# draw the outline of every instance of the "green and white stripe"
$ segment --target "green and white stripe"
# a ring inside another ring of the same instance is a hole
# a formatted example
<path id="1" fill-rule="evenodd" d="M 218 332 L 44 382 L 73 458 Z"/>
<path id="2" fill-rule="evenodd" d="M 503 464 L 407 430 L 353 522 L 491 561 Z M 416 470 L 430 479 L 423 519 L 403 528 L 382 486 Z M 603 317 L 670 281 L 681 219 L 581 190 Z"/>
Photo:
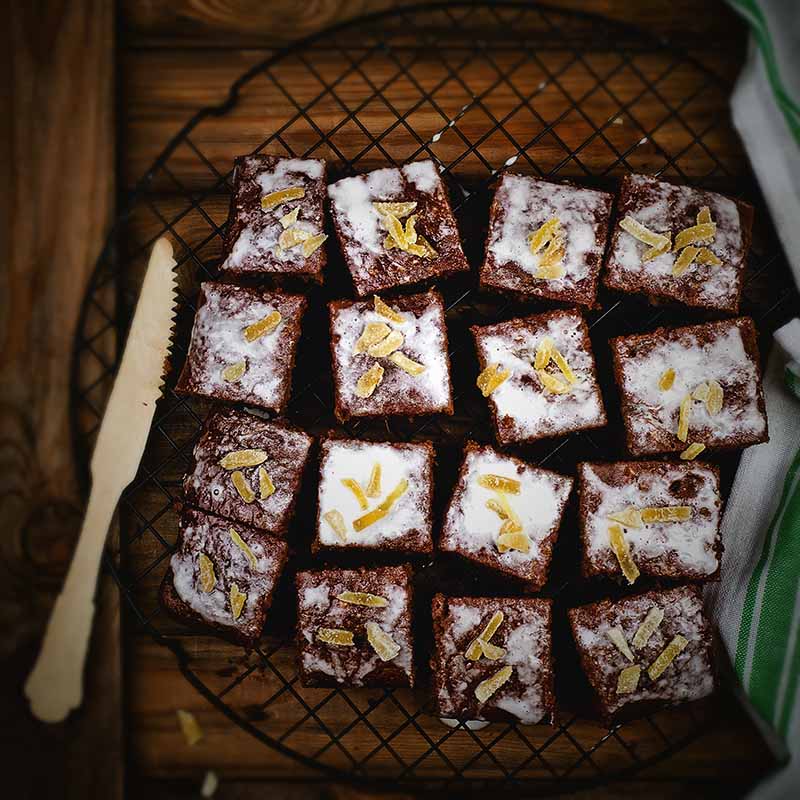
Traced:
<path id="1" fill-rule="evenodd" d="M 800 451 L 798 451 L 787 473 L 778 507 L 767 532 L 761 556 L 748 582 L 735 654 L 735 668 L 750 699 L 765 721 L 770 722 L 779 734 L 785 737 L 797 698 L 800 663 L 800 560 Z"/>
<path id="2" fill-rule="evenodd" d="M 729 0 L 729 2 L 749 23 L 753 37 L 758 46 L 763 57 L 768 81 L 776 102 L 784 117 L 788 127 L 797 142 L 800 146 L 800 107 L 791 96 L 782 79 L 776 57 L 775 46 L 766 17 L 764 13 L 756 0 Z M 796 0 L 786 0 L 792 4 Z"/>

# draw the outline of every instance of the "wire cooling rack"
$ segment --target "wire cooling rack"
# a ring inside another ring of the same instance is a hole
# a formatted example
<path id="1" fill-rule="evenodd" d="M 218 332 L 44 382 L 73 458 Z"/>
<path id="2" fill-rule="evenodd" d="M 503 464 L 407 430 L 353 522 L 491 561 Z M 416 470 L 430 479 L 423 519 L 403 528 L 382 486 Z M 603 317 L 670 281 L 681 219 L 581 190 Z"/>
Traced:
<path id="1" fill-rule="evenodd" d="M 758 221 L 742 304 L 766 335 L 786 318 L 798 298 L 727 116 L 729 87 L 712 66 L 633 28 L 593 16 L 520 3 L 437 5 L 391 11 L 331 29 L 265 59 L 236 81 L 223 105 L 199 111 L 173 139 L 140 182 L 114 228 L 89 286 L 75 347 L 72 401 L 74 440 L 79 463 L 86 466 L 110 386 L 150 245 L 161 234 L 175 244 L 180 292 L 173 362 L 139 474 L 122 498 L 120 549 L 106 560 L 125 596 L 136 635 L 147 634 L 172 651 L 185 677 L 230 720 L 263 742 L 325 775 L 385 788 L 467 792 L 491 786 L 528 794 L 556 793 L 623 777 L 678 750 L 715 723 L 714 703 L 688 705 L 606 730 L 579 713 L 585 694 L 565 632 L 565 608 L 615 589 L 585 586 L 576 578 L 577 542 L 574 508 L 567 513 L 545 594 L 555 598 L 557 692 L 562 709 L 556 727 L 493 724 L 481 730 L 446 727 L 431 713 L 426 685 L 419 690 L 309 690 L 301 688 L 293 662 L 291 573 L 282 580 L 260 649 L 249 655 L 216 639 L 190 634 L 159 611 L 156 596 L 175 538 L 181 478 L 208 405 L 175 396 L 176 373 L 184 358 L 199 280 L 215 277 L 221 254 L 234 156 L 252 151 L 327 158 L 334 177 L 422 158 L 434 159 L 448 184 L 473 268 L 480 260 L 492 179 L 502 168 L 612 189 L 619 175 L 636 170 L 734 193 L 756 203 Z M 476 293 L 473 276 L 444 284 L 457 410 L 453 418 L 353 422 L 343 429 L 352 436 L 433 440 L 440 458 L 436 483 L 438 515 L 454 479 L 461 445 L 466 437 L 489 441 L 487 411 L 474 388 L 475 365 L 465 327 L 542 309 L 538 303 L 516 304 Z M 314 434 L 338 427 L 333 415 L 324 301 L 351 293 L 341 259 L 332 245 L 326 287 L 311 293 L 288 417 Z M 703 316 L 601 294 L 602 308 L 588 315 L 604 394 L 613 410 L 615 391 L 609 380 L 608 337 Z M 424 685 L 431 640 L 425 622 L 433 588 L 457 593 L 498 594 L 509 591 L 501 582 L 440 559 L 417 566 L 418 654 Z M 524 448 L 520 456 L 571 473 L 577 460 L 622 458 L 620 421 L 613 412 L 610 427 Z M 296 552 L 291 571 L 308 565 L 315 481 L 308 479 L 291 539 Z M 730 456 L 720 462 L 727 483 L 737 462 Z"/>

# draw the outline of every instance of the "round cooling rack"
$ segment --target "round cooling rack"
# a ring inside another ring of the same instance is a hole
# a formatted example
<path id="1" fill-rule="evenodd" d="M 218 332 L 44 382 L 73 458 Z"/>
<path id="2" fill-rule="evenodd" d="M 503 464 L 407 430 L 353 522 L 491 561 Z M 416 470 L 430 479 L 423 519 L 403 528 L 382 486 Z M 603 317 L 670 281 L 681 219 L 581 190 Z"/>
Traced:
<path id="1" fill-rule="evenodd" d="M 472 267 L 480 262 L 492 180 L 501 168 L 612 189 L 621 174 L 640 171 L 735 194 L 755 203 L 757 223 L 743 298 L 743 312 L 756 318 L 764 344 L 797 302 L 791 278 L 728 118 L 729 84 L 716 73 L 726 56 L 705 46 L 696 58 L 629 26 L 589 15 L 526 4 L 495 3 L 413 7 L 368 17 L 316 35 L 255 65 L 234 84 L 224 104 L 199 111 L 169 144 L 138 185 L 113 230 L 89 287 L 75 346 L 72 409 L 77 460 L 86 468 L 149 250 L 157 236 L 167 235 L 175 247 L 180 290 L 173 360 L 139 474 L 122 498 L 120 548 L 106 560 L 127 600 L 133 636 L 149 635 L 172 651 L 185 677 L 229 719 L 261 741 L 302 763 L 305 775 L 350 780 L 392 790 L 470 791 L 495 787 L 526 794 L 553 794 L 624 777 L 674 752 L 716 723 L 714 701 L 675 708 L 608 730 L 579 715 L 585 696 L 565 630 L 565 608 L 615 590 L 584 586 L 577 578 L 576 511 L 566 514 L 545 594 L 554 598 L 557 693 L 561 709 L 556 727 L 492 724 L 482 729 L 447 728 L 431 711 L 426 663 L 432 644 L 427 622 L 433 590 L 462 594 L 502 594 L 502 583 L 440 559 L 417 566 L 417 652 L 422 684 L 416 691 L 303 689 L 294 666 L 292 572 L 311 563 L 308 547 L 315 503 L 314 480 L 307 480 L 290 538 L 296 553 L 277 593 L 260 648 L 249 655 L 217 639 L 189 632 L 158 610 L 157 592 L 175 540 L 183 474 L 208 404 L 175 395 L 174 384 L 186 351 L 198 282 L 215 276 L 221 255 L 234 156 L 256 152 L 328 159 L 332 178 L 423 158 L 436 161 L 449 187 Z M 431 440 L 438 450 L 437 514 L 450 491 L 464 438 L 490 441 L 488 413 L 474 386 L 476 367 L 466 328 L 545 308 L 479 295 L 470 277 L 441 285 L 447 303 L 456 410 L 454 417 L 419 420 L 357 421 L 341 427 L 333 417 L 324 302 L 352 293 L 332 236 L 325 289 L 312 289 L 287 417 L 315 435 L 336 428 L 356 437 Z M 691 314 L 600 293 L 601 308 L 588 313 L 604 396 L 612 412 L 608 429 L 587 432 L 516 451 L 528 460 L 571 474 L 577 461 L 624 457 L 607 344 L 608 337 L 686 321 Z M 719 459 L 726 488 L 737 462 L 734 455 Z"/>

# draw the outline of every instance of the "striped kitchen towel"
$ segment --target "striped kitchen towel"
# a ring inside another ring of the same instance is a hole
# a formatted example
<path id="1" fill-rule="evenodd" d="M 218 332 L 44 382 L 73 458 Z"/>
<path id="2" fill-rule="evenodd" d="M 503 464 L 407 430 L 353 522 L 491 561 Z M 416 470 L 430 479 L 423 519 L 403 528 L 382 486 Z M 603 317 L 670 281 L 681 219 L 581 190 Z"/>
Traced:
<path id="1" fill-rule="evenodd" d="M 726 509 L 722 532 L 725 545 L 720 583 L 706 590 L 709 607 L 751 710 L 780 761 L 796 757 L 757 788 L 755 798 L 797 797 L 800 786 L 800 603 L 800 320 L 796 319 L 776 333 L 776 344 L 763 378 L 771 441 L 749 449 L 743 454 Z"/>
<path id="2" fill-rule="evenodd" d="M 706 590 L 708 603 L 750 709 L 782 766 L 758 785 L 752 793 L 753 800 L 774 800 L 800 797 L 800 320 L 794 320 L 776 333 L 776 342 L 764 373 L 764 388 L 771 440 L 744 452 L 726 508 L 722 531 L 725 546 L 720 583 Z M 800 4 L 795 0 L 728 0 L 752 26 L 748 61 L 739 79 L 731 102 L 734 123 L 743 141 L 798 284 L 800 280 L 800 99 Z"/>

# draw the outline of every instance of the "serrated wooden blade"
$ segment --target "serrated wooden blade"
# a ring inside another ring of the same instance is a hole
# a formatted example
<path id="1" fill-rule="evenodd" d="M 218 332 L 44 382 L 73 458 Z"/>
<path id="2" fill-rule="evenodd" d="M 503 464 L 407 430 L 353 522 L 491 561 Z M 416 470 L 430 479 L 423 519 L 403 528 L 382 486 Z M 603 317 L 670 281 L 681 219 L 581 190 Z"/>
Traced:
<path id="1" fill-rule="evenodd" d="M 125 485 L 134 478 L 143 453 L 168 364 L 174 313 L 175 291 L 174 261 L 172 246 L 166 238 L 160 238 L 153 246 L 139 298 L 130 328 L 122 359 L 100 428 L 92 460 L 92 474 L 96 476 L 101 470 L 105 478 L 113 477 Z"/>

